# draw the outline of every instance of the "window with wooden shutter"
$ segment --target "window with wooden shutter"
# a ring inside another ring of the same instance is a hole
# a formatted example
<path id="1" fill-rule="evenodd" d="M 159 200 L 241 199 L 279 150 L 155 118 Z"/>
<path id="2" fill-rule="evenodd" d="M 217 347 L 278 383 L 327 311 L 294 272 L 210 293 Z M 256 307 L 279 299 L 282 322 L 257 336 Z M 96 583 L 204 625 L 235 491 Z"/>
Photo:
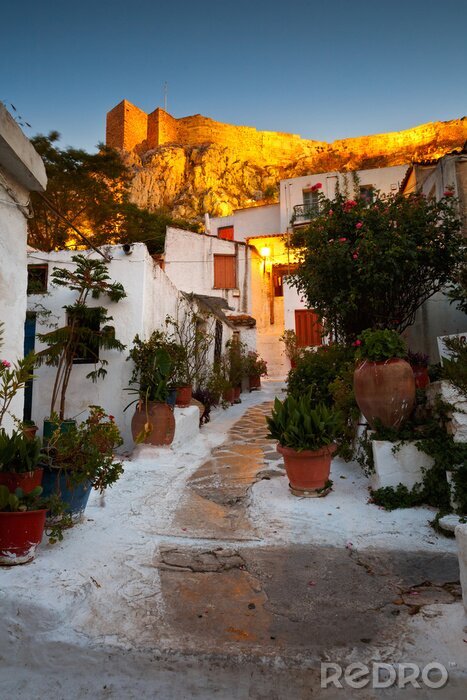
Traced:
<path id="1" fill-rule="evenodd" d="M 237 287 L 236 276 L 236 255 L 214 255 L 214 288 L 219 289 L 233 289 Z"/>
<path id="2" fill-rule="evenodd" d="M 322 334 L 323 330 L 317 315 L 311 310 L 295 310 L 295 330 L 297 338 L 297 345 L 303 347 L 318 346 L 322 344 Z"/>
<path id="3" fill-rule="evenodd" d="M 217 231 L 218 233 L 218 237 L 222 239 L 229 240 L 234 240 L 234 226 L 225 226 L 223 227 L 218 227 Z"/>

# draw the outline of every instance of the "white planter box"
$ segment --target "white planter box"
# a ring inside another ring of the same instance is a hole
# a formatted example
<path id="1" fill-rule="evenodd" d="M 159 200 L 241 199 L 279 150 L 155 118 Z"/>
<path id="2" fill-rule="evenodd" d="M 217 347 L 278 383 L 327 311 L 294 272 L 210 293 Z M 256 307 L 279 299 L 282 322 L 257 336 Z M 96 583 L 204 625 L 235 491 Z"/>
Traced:
<path id="1" fill-rule="evenodd" d="M 461 524 L 456 527 L 455 532 L 458 551 L 460 575 L 460 579 L 462 590 L 462 594 L 464 607 L 467 613 L 467 524 Z"/>
<path id="2" fill-rule="evenodd" d="M 199 406 L 191 405 L 184 408 L 175 407 L 174 412 L 176 426 L 174 438 L 172 445 L 174 447 L 184 446 L 188 448 L 190 444 L 199 434 L 200 411 L 198 407 Z"/>
<path id="3" fill-rule="evenodd" d="M 371 477 L 371 485 L 374 490 L 387 486 L 396 487 L 401 483 L 411 490 L 416 483 L 422 484 L 423 476 L 423 470 L 430 468 L 433 464 L 433 459 L 425 453 L 418 450 L 414 442 L 398 443 L 383 441 L 372 440 L 372 447 L 375 470 Z M 393 453 L 394 447 L 398 450 Z"/>
<path id="4" fill-rule="evenodd" d="M 467 442 L 467 399 L 454 387 L 446 380 L 431 383 L 427 389 L 427 398 L 429 403 L 433 404 L 438 394 L 443 400 L 449 403 L 459 410 L 453 411 L 451 420 L 448 425 L 448 432 L 453 435 L 454 442 Z"/>

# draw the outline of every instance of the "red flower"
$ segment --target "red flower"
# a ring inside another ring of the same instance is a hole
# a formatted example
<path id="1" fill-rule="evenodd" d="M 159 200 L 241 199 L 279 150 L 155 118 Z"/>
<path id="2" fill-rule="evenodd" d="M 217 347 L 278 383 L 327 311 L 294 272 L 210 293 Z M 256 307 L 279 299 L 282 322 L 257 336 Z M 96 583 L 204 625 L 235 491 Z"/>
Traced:
<path id="1" fill-rule="evenodd" d="M 445 191 L 444 192 L 444 196 L 449 197 L 454 196 L 454 191 L 452 190 L 447 190 Z"/>
<path id="2" fill-rule="evenodd" d="M 354 200 L 347 200 L 344 204 L 344 209 L 345 211 L 349 211 L 356 206 L 357 206 L 357 202 Z"/>
<path id="3" fill-rule="evenodd" d="M 2 360 L 2 362 L 1 363 L 3 367 L 7 368 L 11 367 L 11 363 L 6 360 Z"/>
<path id="4" fill-rule="evenodd" d="M 115 421 L 115 417 L 113 415 L 109 415 L 108 417 L 111 422 L 114 422 Z"/>
<path id="5" fill-rule="evenodd" d="M 347 238 L 345 237 L 341 237 L 340 239 L 339 237 L 339 242 L 346 242 L 347 240 Z"/>
<path id="6" fill-rule="evenodd" d="M 356 227 L 357 229 L 361 229 L 363 225 L 363 223 L 361 222 L 357 222 Z"/>
<path id="7" fill-rule="evenodd" d="M 328 215 L 331 216 L 333 215 L 333 210 L 331 210 L 333 209 L 329 210 Z"/>
<path id="8" fill-rule="evenodd" d="M 353 346 L 358 347 L 361 345 L 361 341 L 360 340 L 356 340 L 353 344 Z"/>
<path id="9" fill-rule="evenodd" d="M 322 188 L 322 183 L 317 183 L 311 187 L 311 191 L 317 191 L 317 190 Z"/>

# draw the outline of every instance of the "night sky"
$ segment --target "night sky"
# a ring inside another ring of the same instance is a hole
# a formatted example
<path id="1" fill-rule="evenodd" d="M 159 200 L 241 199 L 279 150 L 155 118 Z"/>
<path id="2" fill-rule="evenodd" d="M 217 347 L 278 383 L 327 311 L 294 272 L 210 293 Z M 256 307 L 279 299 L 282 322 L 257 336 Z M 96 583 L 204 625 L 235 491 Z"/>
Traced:
<path id="1" fill-rule="evenodd" d="M 168 111 L 176 117 L 200 113 L 217 120 L 269 130 L 297 133 L 306 138 L 325 140 L 403 129 L 430 121 L 457 118 L 467 114 L 467 3 L 463 0 L 394 0 L 390 2 L 354 0 L 293 0 L 278 3 L 255 0 L 176 2 L 149 0 L 81 0 L 77 2 L 24 0 L 2 4 L 0 27 L 0 100 L 14 104 L 22 118 L 31 123 L 28 135 L 57 129 L 62 135 L 62 144 L 93 149 L 105 136 L 105 113 L 124 97 L 148 112 L 164 104 L 163 84 L 168 82 Z"/>

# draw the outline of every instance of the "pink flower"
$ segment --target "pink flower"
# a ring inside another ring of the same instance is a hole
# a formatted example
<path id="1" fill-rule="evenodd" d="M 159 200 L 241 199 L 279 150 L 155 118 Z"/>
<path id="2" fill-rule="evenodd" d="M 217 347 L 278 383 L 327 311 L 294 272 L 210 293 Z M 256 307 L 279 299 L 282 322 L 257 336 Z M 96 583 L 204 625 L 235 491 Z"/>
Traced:
<path id="1" fill-rule="evenodd" d="M 363 225 L 363 223 L 362 222 L 358 222 L 356 225 L 357 230 L 358 229 L 361 229 Z"/>
<path id="2" fill-rule="evenodd" d="M 361 345 L 361 341 L 360 340 L 356 340 L 353 344 L 353 346 L 358 347 Z"/>
<path id="3" fill-rule="evenodd" d="M 358 258 L 358 253 L 354 253 L 352 257 L 353 257 L 354 260 L 357 260 Z"/>
<path id="4" fill-rule="evenodd" d="M 7 368 L 11 367 L 11 363 L 6 360 L 2 360 L 1 364 L 6 368 Z"/>
<path id="5" fill-rule="evenodd" d="M 354 200 L 347 200 L 344 204 L 344 209 L 345 211 L 349 211 L 357 205 L 357 202 Z"/>
<path id="6" fill-rule="evenodd" d="M 333 209 L 329 210 L 328 215 L 331 216 L 333 215 L 333 210 L 331 210 Z"/>
<path id="7" fill-rule="evenodd" d="M 444 196 L 448 197 L 453 196 L 454 196 L 454 194 L 453 190 L 448 190 L 444 191 Z"/>
<path id="8" fill-rule="evenodd" d="M 339 237 L 339 242 L 346 242 L 347 240 L 347 238 L 345 237 L 341 237 L 340 239 Z"/>

